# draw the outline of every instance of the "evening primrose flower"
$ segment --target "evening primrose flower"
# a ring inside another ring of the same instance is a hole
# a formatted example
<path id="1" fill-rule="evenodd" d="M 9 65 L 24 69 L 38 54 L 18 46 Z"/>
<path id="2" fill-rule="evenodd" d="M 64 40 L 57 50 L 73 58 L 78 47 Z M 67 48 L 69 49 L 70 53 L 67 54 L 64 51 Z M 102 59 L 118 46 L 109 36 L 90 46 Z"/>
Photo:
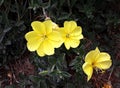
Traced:
<path id="1" fill-rule="evenodd" d="M 54 23 L 50 20 L 46 20 L 43 22 L 37 21 L 33 21 L 31 24 L 33 31 L 28 32 L 25 36 L 25 37 L 27 41 L 27 46 L 28 50 L 33 51 L 37 51 L 37 53 L 39 56 L 52 55 L 54 54 L 54 48 L 57 48 L 61 46 L 61 43 L 59 42 L 61 39 L 60 33 L 57 31 L 52 30 L 55 29 L 56 26 L 55 23 Z"/>
<path id="2" fill-rule="evenodd" d="M 100 52 L 98 48 L 96 48 L 96 49 L 89 52 L 88 53 L 85 57 L 85 62 L 82 67 L 83 69 L 83 70 L 88 77 L 87 80 L 89 81 L 92 76 L 93 72 L 93 69 L 96 69 L 97 72 L 97 69 L 104 70 L 108 69 L 108 67 L 109 69 L 112 64 L 112 62 L 110 58 L 111 58 L 109 54 L 105 52 Z"/>
<path id="3" fill-rule="evenodd" d="M 62 27 L 60 28 L 60 32 L 62 37 L 62 41 L 63 41 L 66 48 L 68 51 L 70 48 L 70 47 L 74 48 L 78 47 L 80 43 L 80 39 L 83 39 L 82 30 L 82 29 L 79 25 L 78 27 L 75 21 L 65 21 L 64 23 L 64 27 Z"/>

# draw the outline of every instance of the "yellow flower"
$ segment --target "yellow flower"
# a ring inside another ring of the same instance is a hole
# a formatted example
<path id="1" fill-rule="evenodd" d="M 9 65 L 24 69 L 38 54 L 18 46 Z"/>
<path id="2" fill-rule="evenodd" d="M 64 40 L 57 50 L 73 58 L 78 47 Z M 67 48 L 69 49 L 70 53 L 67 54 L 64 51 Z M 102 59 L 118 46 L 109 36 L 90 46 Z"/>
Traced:
<path id="1" fill-rule="evenodd" d="M 57 48 L 61 46 L 61 43 L 59 42 L 61 39 L 60 33 L 57 31 L 53 31 L 54 28 L 55 30 L 55 26 L 52 25 L 56 23 L 54 23 L 50 20 L 45 20 L 44 22 L 36 21 L 32 22 L 31 24 L 33 31 L 28 32 L 25 36 L 25 37 L 27 41 L 27 46 L 28 50 L 33 51 L 37 51 L 37 53 L 39 56 L 52 55 L 54 54 L 54 48 Z"/>
<path id="2" fill-rule="evenodd" d="M 70 47 L 74 48 L 78 47 L 80 43 L 80 39 L 83 39 L 82 30 L 82 29 L 79 25 L 78 27 L 75 21 L 65 21 L 64 23 L 64 27 L 62 27 L 59 29 L 62 36 L 62 41 L 63 41 L 66 48 L 68 51 L 70 48 Z"/>
<path id="3" fill-rule="evenodd" d="M 54 30 L 58 30 L 59 28 L 59 27 L 56 23 L 52 22 L 53 31 Z"/>
<path id="4" fill-rule="evenodd" d="M 93 69 L 96 69 L 105 70 L 109 68 L 110 68 L 110 67 L 112 64 L 112 62 L 110 58 L 111 58 L 109 54 L 105 52 L 100 52 L 98 48 L 96 48 L 96 49 L 89 52 L 88 53 L 85 57 L 85 62 L 82 67 L 83 69 L 83 70 L 88 77 L 87 80 L 89 81 L 92 76 L 93 72 Z"/>

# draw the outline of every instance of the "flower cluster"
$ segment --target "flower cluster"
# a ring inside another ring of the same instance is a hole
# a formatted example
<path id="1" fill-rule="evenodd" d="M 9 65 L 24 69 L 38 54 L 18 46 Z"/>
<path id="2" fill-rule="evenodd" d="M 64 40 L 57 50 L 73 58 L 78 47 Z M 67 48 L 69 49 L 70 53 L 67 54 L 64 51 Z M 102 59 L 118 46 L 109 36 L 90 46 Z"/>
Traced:
<path id="1" fill-rule="evenodd" d="M 48 19 L 43 22 L 37 21 L 32 22 L 31 24 L 33 31 L 28 32 L 25 36 L 25 37 L 27 41 L 27 46 L 28 50 L 33 51 L 37 51 L 37 54 L 42 57 L 42 56 L 49 55 L 53 55 L 54 53 L 54 49 L 57 48 L 58 48 L 64 43 L 65 46 L 68 51 L 70 48 L 70 47 L 74 48 L 78 47 L 80 43 L 80 39 L 83 39 L 82 30 L 82 29 L 79 25 L 78 27 L 75 21 L 65 21 L 64 23 L 64 27 L 58 27 L 58 25 L 50 20 L 51 19 Z"/>
<path id="2" fill-rule="evenodd" d="M 79 26 L 76 25 L 78 24 L 74 21 L 65 21 L 63 27 L 59 27 L 56 23 L 53 22 L 49 19 L 48 19 L 43 22 L 39 21 L 33 21 L 31 24 L 33 31 L 26 33 L 25 37 L 27 41 L 27 47 L 29 51 L 36 51 L 38 55 L 42 57 L 46 55 L 53 55 L 55 52 L 55 48 L 59 48 L 63 43 L 68 51 L 71 48 L 77 48 L 79 46 L 81 38 L 82 39 L 83 39 L 82 30 L 83 29 Z M 93 72 L 93 69 L 96 69 L 105 70 L 111 67 L 112 62 L 108 53 L 104 52 L 100 52 L 98 48 L 96 48 L 96 49 L 89 52 L 88 53 L 85 57 L 85 62 L 82 67 L 84 72 L 88 77 L 87 80 L 89 81 L 92 76 Z"/>

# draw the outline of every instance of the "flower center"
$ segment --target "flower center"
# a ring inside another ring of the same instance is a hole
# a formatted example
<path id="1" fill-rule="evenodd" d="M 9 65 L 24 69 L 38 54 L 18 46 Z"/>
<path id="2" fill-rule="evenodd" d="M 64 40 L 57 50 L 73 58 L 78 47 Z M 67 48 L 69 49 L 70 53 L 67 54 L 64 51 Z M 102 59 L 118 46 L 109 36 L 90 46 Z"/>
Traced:
<path id="1" fill-rule="evenodd" d="M 45 39 L 47 38 L 47 35 L 43 35 L 42 38 Z"/>
<path id="2" fill-rule="evenodd" d="M 93 69 L 95 66 L 95 62 L 93 62 L 92 65 Z"/>
<path id="3" fill-rule="evenodd" d="M 67 33 L 66 38 L 69 38 L 70 36 L 70 34 L 68 34 Z"/>

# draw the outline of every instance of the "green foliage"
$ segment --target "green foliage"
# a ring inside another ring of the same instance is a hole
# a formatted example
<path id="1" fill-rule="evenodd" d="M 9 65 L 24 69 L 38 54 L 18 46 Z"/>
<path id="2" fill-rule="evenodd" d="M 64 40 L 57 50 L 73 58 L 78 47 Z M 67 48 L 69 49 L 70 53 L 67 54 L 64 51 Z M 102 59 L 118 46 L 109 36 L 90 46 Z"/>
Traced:
<path id="1" fill-rule="evenodd" d="M 98 46 L 111 54 L 113 59 L 114 58 L 115 58 L 116 53 L 120 48 L 116 48 L 115 44 L 119 44 L 115 42 L 113 37 L 117 38 L 111 33 L 119 35 L 120 15 L 120 8 L 118 8 L 120 4 L 120 0 L 1 0 L 0 3 L 0 66 L 6 66 L 13 61 L 18 59 L 23 56 L 23 54 L 29 51 L 26 49 L 26 42 L 24 36 L 27 32 L 31 30 L 30 23 L 35 20 L 39 20 L 41 21 L 45 19 L 45 14 L 43 13 L 43 9 L 45 9 L 47 16 L 48 16 L 55 22 L 59 24 L 59 26 L 62 26 L 64 21 L 67 20 L 73 20 L 77 21 L 77 24 L 82 27 L 83 31 L 84 39 L 81 43 L 79 47 L 75 49 L 70 49 L 68 52 L 63 46 L 57 50 L 56 51 L 55 55 L 51 56 L 46 56 L 42 58 L 37 56 L 35 53 L 33 53 L 29 55 L 31 62 L 35 67 L 35 75 L 25 76 L 24 74 L 20 74 L 19 81 L 19 82 L 12 85 L 9 85 L 4 88 L 94 88 L 92 87 L 94 86 L 87 82 L 84 74 L 82 70 L 82 65 L 84 61 L 84 57 L 87 52 L 88 51 Z M 114 59 L 115 63 L 119 67 L 119 63 Z"/>
<path id="2" fill-rule="evenodd" d="M 26 25 L 25 21 L 29 22 L 30 20 L 29 21 L 30 18 L 28 17 L 29 19 L 23 19 L 25 18 L 25 13 L 28 12 L 26 7 L 26 3 L 24 2 L 22 2 L 18 4 L 18 1 L 16 0 L 15 2 L 10 0 L 3 0 L 3 1 L 0 7 L 0 63 L 4 64 L 5 63 L 9 62 L 10 59 L 11 61 L 11 59 L 20 57 L 25 51 L 25 46 L 26 48 L 25 43 L 24 36 L 26 29 Z"/>

